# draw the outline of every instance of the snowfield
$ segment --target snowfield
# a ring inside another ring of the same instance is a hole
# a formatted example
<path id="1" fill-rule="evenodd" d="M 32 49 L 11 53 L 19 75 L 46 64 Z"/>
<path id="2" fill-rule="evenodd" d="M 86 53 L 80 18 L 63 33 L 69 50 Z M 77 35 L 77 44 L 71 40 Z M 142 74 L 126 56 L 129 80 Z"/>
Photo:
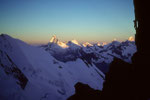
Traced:
<path id="1" fill-rule="evenodd" d="M 50 53 L 46 51 L 42 48 L 36 47 L 23 42 L 23 41 L 16 39 L 4 34 L 3 34 L 1 35 L 0 36 L 0 99 L 3 100 L 66 100 L 67 98 L 75 93 L 74 85 L 78 82 L 81 82 L 87 84 L 91 87 L 95 89 L 102 90 L 104 80 L 105 76 L 94 64 L 89 64 L 84 61 L 85 60 L 79 58 L 73 61 L 63 62 L 59 61 L 53 57 Z"/>

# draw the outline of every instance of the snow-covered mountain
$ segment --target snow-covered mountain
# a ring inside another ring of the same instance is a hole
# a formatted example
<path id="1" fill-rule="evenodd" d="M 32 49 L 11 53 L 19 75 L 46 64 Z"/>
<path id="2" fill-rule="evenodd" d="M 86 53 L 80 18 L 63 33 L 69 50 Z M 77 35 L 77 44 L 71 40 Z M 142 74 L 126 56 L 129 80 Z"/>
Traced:
<path id="1" fill-rule="evenodd" d="M 86 42 L 82 44 L 84 47 L 90 46 L 88 47 L 93 46 L 93 45 L 88 42 Z"/>
<path id="2" fill-rule="evenodd" d="M 53 45 L 57 46 L 58 48 L 58 46 L 62 48 L 68 48 L 68 44 L 67 46 L 66 43 L 62 42 L 57 39 L 56 35 L 54 35 L 53 37 L 52 35 L 52 39 L 51 37 L 49 44 L 48 45 L 50 48 L 52 44 Z M 57 44 L 58 45 L 56 45 L 56 44 Z"/>
<path id="3" fill-rule="evenodd" d="M 115 39 L 110 43 L 107 44 L 106 42 L 94 44 L 91 44 L 87 42 L 82 44 L 79 44 L 75 39 L 74 42 L 70 41 L 65 44 L 67 45 L 65 49 L 60 46 L 56 43 L 53 42 L 52 44 L 51 42 L 47 45 L 41 47 L 43 48 L 48 52 L 55 58 L 60 61 L 64 62 L 73 61 L 79 58 L 82 59 L 90 64 L 94 64 L 98 68 L 105 73 L 107 72 L 109 68 L 109 64 L 113 61 L 114 57 L 120 58 L 121 59 L 127 62 L 131 63 L 131 59 L 132 55 L 136 52 L 136 48 L 135 44 L 134 39 L 133 37 L 129 37 L 126 41 L 120 42 Z M 54 47 L 56 46 L 48 46 L 51 45 L 54 44 L 58 46 L 59 48 L 60 49 Z M 56 40 L 58 40 L 57 38 Z"/>
<path id="4" fill-rule="evenodd" d="M 102 89 L 105 75 L 95 66 L 95 64 L 89 62 L 83 57 L 84 58 L 79 57 L 81 53 L 82 48 L 78 45 L 76 44 L 71 47 L 64 43 L 64 44 L 57 40 L 57 39 L 54 35 L 48 44 L 49 45 L 42 46 L 42 48 L 40 47 L 32 46 L 23 42 L 23 41 L 16 39 L 4 34 L 1 34 L 0 37 L 0 100 L 65 100 L 75 92 L 74 87 L 74 85 L 78 82 L 82 82 L 82 83 L 90 85 L 92 88 L 100 90 Z M 58 58 L 63 55 L 63 57 L 65 57 L 68 61 L 64 63 L 59 59 L 58 61 Z M 68 59 L 72 57 L 71 55 L 79 55 L 77 56 L 73 56 L 77 58 L 69 61 L 69 60 Z M 66 48 L 62 48 L 65 47 L 61 45 L 69 46 Z M 72 44 L 75 42 L 71 42 Z"/>
<path id="5" fill-rule="evenodd" d="M 106 44 L 105 42 L 103 43 L 91 44 L 89 43 L 81 44 L 76 40 L 72 40 L 67 42 L 63 42 L 59 41 L 55 35 L 52 37 L 47 45 L 38 46 L 32 46 L 20 40 L 16 39 L 4 34 L 0 35 L 0 90 L 4 90 L 0 92 L 0 99 L 5 100 L 20 100 L 60 100 L 64 100 L 70 96 L 75 93 L 74 86 L 77 82 L 81 82 L 90 85 L 92 88 L 101 90 L 103 86 L 103 83 L 105 76 L 103 73 L 107 72 L 109 68 L 109 64 L 113 61 L 114 57 L 120 58 L 127 62 L 131 62 L 132 55 L 136 52 L 136 48 L 135 43 L 133 37 L 129 37 L 129 39 L 125 41 L 121 42 L 114 40 L 110 43 Z"/>

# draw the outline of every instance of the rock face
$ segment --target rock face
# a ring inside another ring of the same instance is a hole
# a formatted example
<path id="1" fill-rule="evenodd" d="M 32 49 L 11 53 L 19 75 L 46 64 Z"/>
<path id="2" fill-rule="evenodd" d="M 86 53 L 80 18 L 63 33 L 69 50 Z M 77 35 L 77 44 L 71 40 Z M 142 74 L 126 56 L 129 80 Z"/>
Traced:
<path id="1" fill-rule="evenodd" d="M 135 38 L 135 42 L 137 47 L 137 51 L 134 55 L 132 59 L 135 73 L 135 79 L 136 87 L 139 87 L 135 90 L 135 94 L 137 94 L 139 98 L 145 100 L 149 98 L 150 98 L 150 79 L 149 77 L 150 69 L 149 65 L 150 66 L 149 60 L 150 54 L 149 35 L 150 31 L 149 26 L 150 21 L 149 20 L 150 17 L 147 12 L 147 9 L 150 9 L 150 8 L 149 4 L 147 0 L 142 1 L 138 0 L 134 0 L 135 12 L 135 18 L 134 25 L 136 32 Z M 139 79 L 142 79 L 142 81 L 139 81 Z M 141 85 L 141 87 L 138 86 Z"/>
<path id="2" fill-rule="evenodd" d="M 16 83 L 19 85 L 20 85 L 21 88 L 24 89 L 28 81 L 27 77 L 21 72 L 21 71 L 15 64 L 12 60 L 7 54 L 7 53 L 4 52 L 0 50 L 0 66 L 8 76 L 11 76 L 15 78 L 16 79 Z"/>
<path id="3" fill-rule="evenodd" d="M 57 43 L 58 41 L 57 37 L 55 36 L 57 35 L 53 35 L 51 39 L 50 38 L 50 43 Z"/>
<path id="4" fill-rule="evenodd" d="M 86 84 L 85 84 L 78 82 L 75 86 L 75 95 L 72 96 L 67 99 L 68 100 L 101 100 L 101 91 L 97 90 L 95 90 L 90 87 Z"/>

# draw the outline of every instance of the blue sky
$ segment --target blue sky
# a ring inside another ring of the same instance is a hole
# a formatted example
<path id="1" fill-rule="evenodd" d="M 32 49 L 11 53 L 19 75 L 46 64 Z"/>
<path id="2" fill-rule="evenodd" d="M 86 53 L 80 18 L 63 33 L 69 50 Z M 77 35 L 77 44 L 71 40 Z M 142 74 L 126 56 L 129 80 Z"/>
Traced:
<path id="1" fill-rule="evenodd" d="M 0 33 L 5 33 L 14 37 L 20 39 L 29 43 L 47 43 L 51 37 L 54 33 L 60 40 L 65 41 L 75 39 L 82 43 L 87 41 L 92 42 L 104 41 L 109 42 L 115 38 L 118 40 L 122 41 L 126 39 L 130 36 L 134 36 L 135 32 L 133 27 L 134 13 L 133 0 L 0 0 Z"/>

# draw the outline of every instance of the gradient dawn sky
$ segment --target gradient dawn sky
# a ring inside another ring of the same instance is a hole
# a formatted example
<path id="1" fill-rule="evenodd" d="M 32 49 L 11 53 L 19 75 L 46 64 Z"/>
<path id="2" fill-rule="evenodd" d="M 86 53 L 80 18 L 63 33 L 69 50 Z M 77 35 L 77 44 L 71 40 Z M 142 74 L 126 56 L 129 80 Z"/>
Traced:
<path id="1" fill-rule="evenodd" d="M 126 40 L 129 36 L 134 36 L 135 32 L 133 25 L 134 15 L 134 8 L 132 0 L 0 0 L 0 33 L 5 33 L 9 35 L 22 40 L 29 43 L 47 43 L 54 34 L 62 41 L 66 41 L 74 39 L 78 40 L 80 42 L 103 42 L 101 41 L 110 42 L 115 38 L 120 41 Z"/>

